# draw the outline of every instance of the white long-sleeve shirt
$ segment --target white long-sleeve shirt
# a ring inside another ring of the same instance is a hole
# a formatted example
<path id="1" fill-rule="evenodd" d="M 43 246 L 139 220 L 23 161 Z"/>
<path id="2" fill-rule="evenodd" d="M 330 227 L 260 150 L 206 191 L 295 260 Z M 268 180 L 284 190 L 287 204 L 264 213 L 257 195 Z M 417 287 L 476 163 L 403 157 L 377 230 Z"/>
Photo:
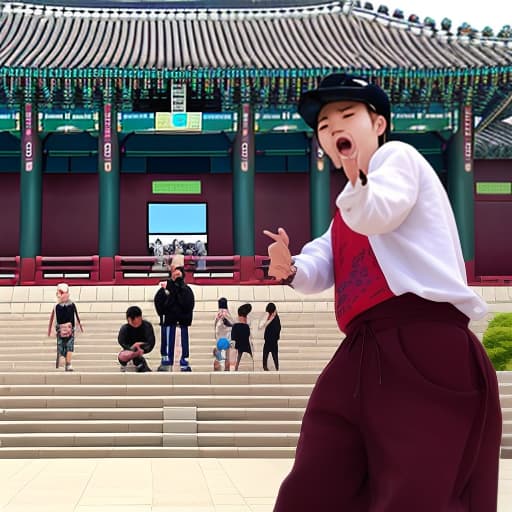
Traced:
<path id="1" fill-rule="evenodd" d="M 455 220 L 448 197 L 436 173 L 422 155 L 410 145 L 396 141 L 382 145 L 372 157 L 369 165 L 367 185 L 363 186 L 358 179 L 354 186 L 349 182 L 337 198 L 336 204 L 345 222 L 352 230 L 367 236 L 382 271 L 392 292 L 397 296 L 410 292 L 428 300 L 451 303 L 471 319 L 481 319 L 487 311 L 487 304 L 468 287 L 464 262 Z M 325 234 L 304 246 L 300 255 L 294 257 L 297 273 L 293 282 L 294 288 L 303 293 L 317 293 L 334 285 L 333 259 L 331 241 L 331 225 Z"/>

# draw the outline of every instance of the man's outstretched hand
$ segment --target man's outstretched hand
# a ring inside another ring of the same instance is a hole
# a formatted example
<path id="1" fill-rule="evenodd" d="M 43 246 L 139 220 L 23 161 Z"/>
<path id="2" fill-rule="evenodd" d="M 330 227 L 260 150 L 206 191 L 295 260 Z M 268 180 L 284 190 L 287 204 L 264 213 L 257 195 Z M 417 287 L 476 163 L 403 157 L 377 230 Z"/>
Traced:
<path id="1" fill-rule="evenodd" d="M 286 232 L 283 228 L 278 228 L 277 233 L 273 233 L 265 229 L 263 233 L 273 239 L 275 241 L 268 248 L 268 254 L 270 258 L 269 275 L 276 278 L 278 280 L 284 279 L 285 280 L 293 274 L 291 254 L 288 247 L 289 243 L 289 238 Z"/>

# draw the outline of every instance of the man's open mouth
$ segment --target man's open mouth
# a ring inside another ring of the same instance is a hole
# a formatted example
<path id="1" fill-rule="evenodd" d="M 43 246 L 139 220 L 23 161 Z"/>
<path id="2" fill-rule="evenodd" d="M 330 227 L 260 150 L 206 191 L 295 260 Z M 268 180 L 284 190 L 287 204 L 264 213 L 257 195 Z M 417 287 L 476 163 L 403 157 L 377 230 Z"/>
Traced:
<path id="1" fill-rule="evenodd" d="M 345 137 L 339 137 L 336 142 L 336 146 L 338 150 L 342 155 L 346 156 L 350 156 L 353 152 L 353 146 L 352 142 L 349 138 Z"/>

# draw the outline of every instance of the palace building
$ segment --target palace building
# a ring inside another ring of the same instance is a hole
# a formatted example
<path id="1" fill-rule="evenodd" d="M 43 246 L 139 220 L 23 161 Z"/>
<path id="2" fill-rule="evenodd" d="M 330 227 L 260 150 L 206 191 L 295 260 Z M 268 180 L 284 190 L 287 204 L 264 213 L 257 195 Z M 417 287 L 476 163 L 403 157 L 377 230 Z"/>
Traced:
<path id="1" fill-rule="evenodd" d="M 414 144 L 430 162 L 447 189 L 456 217 L 470 282 L 512 280 L 512 244 L 507 219 L 512 217 L 512 37 L 506 27 L 496 35 L 488 27 L 480 32 L 467 25 L 455 28 L 446 19 L 440 24 L 365 3 L 345 1 L 322 3 L 302 0 L 146 1 L 79 0 L 75 1 L 0 2 L 0 202 L 3 214 L 0 226 L 0 273 L 7 284 L 35 284 L 73 277 L 80 281 L 115 284 L 129 277 L 151 278 L 150 251 L 160 242 L 168 253 L 180 244 L 189 262 L 196 262 L 193 245 L 204 244 L 212 270 L 205 278 L 214 278 L 226 264 L 240 283 L 265 280 L 264 264 L 268 240 L 261 231 L 284 226 L 290 235 L 292 253 L 328 228 L 334 209 L 334 200 L 345 183 L 342 171 L 331 168 L 310 130 L 295 113 L 299 96 L 331 71 L 347 71 L 375 81 L 388 92 L 393 104 L 391 137 Z"/>

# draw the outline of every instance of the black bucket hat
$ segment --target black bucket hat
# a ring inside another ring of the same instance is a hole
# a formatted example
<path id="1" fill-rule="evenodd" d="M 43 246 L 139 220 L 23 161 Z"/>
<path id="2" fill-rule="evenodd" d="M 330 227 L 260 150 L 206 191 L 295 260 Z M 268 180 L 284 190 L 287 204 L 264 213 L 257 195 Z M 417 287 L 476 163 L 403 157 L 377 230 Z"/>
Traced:
<path id="1" fill-rule="evenodd" d="M 341 73 L 333 73 L 323 78 L 317 89 L 310 90 L 302 94 L 298 107 L 298 112 L 309 126 L 316 132 L 318 120 L 318 116 L 321 110 L 326 104 L 338 101 L 355 101 L 365 103 L 374 111 L 385 118 L 387 122 L 386 135 L 390 132 L 390 122 L 391 110 L 389 98 L 385 92 L 378 86 L 369 82 L 365 79 L 358 76 Z"/>

